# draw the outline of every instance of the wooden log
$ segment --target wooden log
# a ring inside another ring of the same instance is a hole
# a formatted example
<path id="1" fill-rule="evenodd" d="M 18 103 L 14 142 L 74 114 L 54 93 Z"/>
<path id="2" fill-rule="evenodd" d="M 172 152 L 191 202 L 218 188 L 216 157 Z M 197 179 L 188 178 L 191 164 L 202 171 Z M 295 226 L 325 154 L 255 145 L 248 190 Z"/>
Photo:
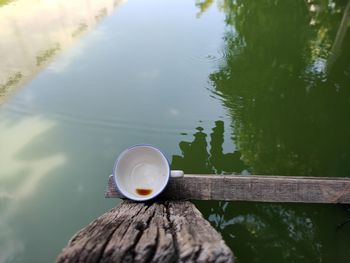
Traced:
<path id="1" fill-rule="evenodd" d="M 219 175 L 193 175 L 189 174 L 181 178 L 172 178 L 162 196 L 166 199 L 205 200 L 228 200 L 274 202 L 290 202 L 313 203 L 335 203 L 350 204 L 350 178 L 305 177 L 275 176 L 245 176 L 231 175 L 227 176 Z M 117 192 L 114 180 L 110 175 L 105 197 L 110 198 L 124 198 L 121 194 Z"/>
<path id="2" fill-rule="evenodd" d="M 57 258 L 57 263 L 84 262 L 84 263 L 107 262 L 219 262 L 225 263 L 233 262 L 233 255 L 220 236 L 202 216 L 192 203 L 185 201 L 175 201 L 159 203 L 136 203 L 125 200 L 122 204 L 96 219 L 74 236 Z"/>

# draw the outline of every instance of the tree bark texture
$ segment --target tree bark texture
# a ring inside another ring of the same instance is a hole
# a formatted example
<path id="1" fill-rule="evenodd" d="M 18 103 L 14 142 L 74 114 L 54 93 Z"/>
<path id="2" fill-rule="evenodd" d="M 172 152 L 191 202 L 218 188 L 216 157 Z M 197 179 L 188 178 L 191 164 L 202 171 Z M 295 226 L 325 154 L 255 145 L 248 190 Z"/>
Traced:
<path id="1" fill-rule="evenodd" d="M 201 214 L 191 202 L 185 201 L 177 201 L 138 203 L 127 201 L 123 201 L 118 207 L 114 208 L 92 222 L 73 237 L 57 258 L 57 263 L 80 262 L 88 263 L 103 262 L 217 262 L 228 263 L 233 262 L 233 254 L 222 239 L 220 234 L 203 218 Z"/>

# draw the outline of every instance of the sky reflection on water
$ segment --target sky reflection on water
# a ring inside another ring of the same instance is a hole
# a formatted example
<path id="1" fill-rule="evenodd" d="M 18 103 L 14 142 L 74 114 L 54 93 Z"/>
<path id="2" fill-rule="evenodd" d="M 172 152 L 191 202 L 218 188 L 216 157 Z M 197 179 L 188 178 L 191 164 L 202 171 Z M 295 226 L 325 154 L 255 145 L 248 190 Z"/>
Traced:
<path id="1" fill-rule="evenodd" d="M 52 24 L 54 32 L 62 30 L 62 37 L 76 41 L 81 32 L 87 32 L 76 43 L 59 53 L 54 41 L 46 47 L 32 45 L 32 41 L 20 41 L 26 49 L 35 51 L 30 57 L 28 76 L 36 73 L 31 67 L 43 69 L 20 90 L 0 107 L 0 238 L 1 262 L 51 262 L 73 234 L 119 201 L 103 199 L 103 193 L 116 156 L 126 147 L 139 143 L 153 144 L 162 149 L 172 161 L 172 168 L 183 169 L 189 173 L 224 173 L 335 176 L 350 176 L 349 134 L 350 104 L 350 53 L 348 28 L 342 38 L 337 38 L 348 2 L 336 1 L 228 1 L 151 1 L 129 1 L 112 12 L 117 1 L 83 1 L 85 7 L 91 2 L 92 10 L 81 8 L 81 16 L 92 22 L 85 26 L 78 19 L 76 3 L 65 3 L 63 23 L 59 18 Z M 337 230 L 336 226 L 350 216 L 349 208 L 345 206 L 265 204 L 237 202 L 196 202 L 197 206 L 222 234 L 241 262 L 348 262 L 349 224 Z M 0 11 L 19 8 L 24 1 L 19 0 L 0 7 Z M 10 73 L 10 84 L 15 88 L 18 76 Z M 51 1 L 52 10 L 59 10 L 60 1 Z M 5 62 L 0 62 L 0 68 L 15 69 L 16 65 L 8 67 Z M 6 50 L 0 57 L 11 58 Z M 40 28 L 42 21 L 38 20 L 34 28 Z M 19 52 L 13 56 L 18 59 L 23 55 Z M 43 27 L 43 35 L 50 35 L 47 30 Z M 34 6 L 29 11 L 43 10 Z M 104 2 L 107 12 L 101 10 Z M 9 30 L 16 27 L 10 23 Z"/>

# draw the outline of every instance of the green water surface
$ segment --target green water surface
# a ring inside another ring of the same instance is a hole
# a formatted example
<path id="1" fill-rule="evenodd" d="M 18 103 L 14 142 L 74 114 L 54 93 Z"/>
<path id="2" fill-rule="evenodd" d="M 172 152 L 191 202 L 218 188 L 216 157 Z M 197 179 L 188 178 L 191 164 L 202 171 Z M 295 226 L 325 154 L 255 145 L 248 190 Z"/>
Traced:
<path id="1" fill-rule="evenodd" d="M 115 8 L 111 14 L 99 12 L 97 26 L 88 30 L 81 23 L 79 28 L 87 30 L 75 43 L 60 52 L 13 95 L 0 106 L 0 262 L 52 262 L 73 234 L 92 220 L 117 204 L 119 200 L 104 200 L 104 190 L 115 159 L 124 148 L 137 143 L 153 144 L 165 151 L 173 169 L 183 169 L 186 173 L 249 174 L 307 176 L 350 176 L 350 1 L 316 0 L 237 0 L 199 1 L 177 0 L 130 0 Z M 240 202 L 197 201 L 196 206 L 222 235 L 233 251 L 238 263 L 249 262 L 350 262 L 350 223 L 338 227 L 350 217 L 350 206 L 303 204 L 276 204 Z M 12 54 L 3 52 L 0 38 L 0 65 L 5 68 Z M 32 44 L 22 39 L 18 39 L 24 50 Z M 18 4 L 19 0 L 4 5 L 0 8 L 9 8 Z"/>

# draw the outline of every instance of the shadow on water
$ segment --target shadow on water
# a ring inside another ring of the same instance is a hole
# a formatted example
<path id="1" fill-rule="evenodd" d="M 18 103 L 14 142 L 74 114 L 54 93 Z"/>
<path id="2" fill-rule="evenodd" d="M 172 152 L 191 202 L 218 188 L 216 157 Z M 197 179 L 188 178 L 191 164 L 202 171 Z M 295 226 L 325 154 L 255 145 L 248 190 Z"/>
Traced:
<path id="1" fill-rule="evenodd" d="M 224 133 L 224 121 L 216 121 L 210 137 L 210 147 L 208 152 L 207 136 L 203 131 L 203 127 L 197 127 L 193 142 L 188 142 L 182 141 L 179 145 L 183 156 L 174 155 L 172 158 L 172 167 L 175 169 L 181 169 L 186 173 L 210 174 L 217 173 L 215 174 L 230 173 L 242 173 L 248 167 L 242 162 L 240 152 L 236 151 L 228 153 L 223 153 Z"/>

